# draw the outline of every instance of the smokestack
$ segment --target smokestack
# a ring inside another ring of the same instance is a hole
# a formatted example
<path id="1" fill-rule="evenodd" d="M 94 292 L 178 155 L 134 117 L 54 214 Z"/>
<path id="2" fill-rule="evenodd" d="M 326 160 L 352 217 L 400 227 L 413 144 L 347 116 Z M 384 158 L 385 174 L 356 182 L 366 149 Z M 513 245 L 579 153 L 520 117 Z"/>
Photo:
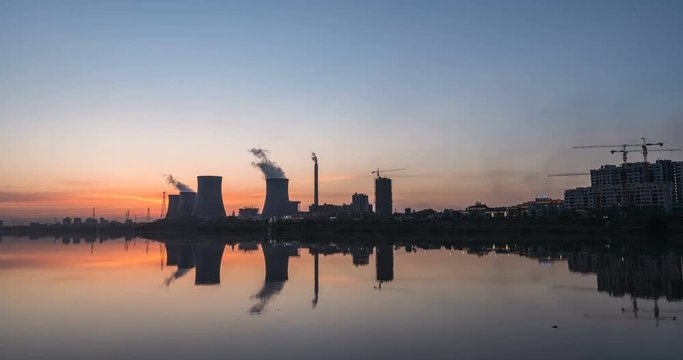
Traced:
<path id="1" fill-rule="evenodd" d="M 288 184 L 289 180 L 285 178 L 270 178 L 266 180 L 266 196 L 262 216 L 263 218 L 267 218 L 285 216 L 291 214 L 291 207 L 288 192 Z"/>
<path id="2" fill-rule="evenodd" d="M 180 195 L 178 209 L 178 217 L 183 218 L 187 218 L 192 216 L 194 210 L 196 199 L 197 193 L 193 192 L 181 192 Z"/>
<path id="3" fill-rule="evenodd" d="M 225 218 L 226 216 L 225 210 L 222 197 L 222 176 L 198 176 L 197 179 L 198 185 L 193 215 L 201 219 L 207 220 Z"/>
<path id="4" fill-rule="evenodd" d="M 319 205 L 318 186 L 318 161 L 317 157 L 315 153 L 312 153 L 312 159 L 314 162 L 314 210 L 317 211 Z"/>
<path id="5" fill-rule="evenodd" d="M 175 219 L 179 217 L 179 207 L 180 195 L 168 195 L 168 208 L 165 219 Z"/>

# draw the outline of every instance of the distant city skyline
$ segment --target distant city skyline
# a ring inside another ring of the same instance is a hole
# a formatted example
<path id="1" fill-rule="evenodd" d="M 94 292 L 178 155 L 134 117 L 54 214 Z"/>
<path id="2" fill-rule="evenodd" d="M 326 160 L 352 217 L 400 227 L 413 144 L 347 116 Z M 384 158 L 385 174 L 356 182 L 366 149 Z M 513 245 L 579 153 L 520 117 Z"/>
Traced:
<path id="1" fill-rule="evenodd" d="M 677 1 L 513 1 L 329 1 L 224 1 L 184 2 L 1 1 L 0 10 L 0 217 L 6 224 L 66 217 L 89 217 L 94 206 L 98 216 L 122 220 L 127 210 L 144 218 L 149 207 L 153 218 L 159 216 L 162 192 L 176 193 L 163 176 L 171 174 L 195 189 L 197 175 L 222 175 L 225 210 L 229 215 L 244 206 L 263 207 L 266 185 L 260 170 L 252 168 L 252 148 L 265 148 L 289 177 L 289 196 L 305 209 L 313 202 L 313 151 L 319 159 L 320 203 L 349 204 L 354 193 L 369 194 L 374 204 L 374 168 L 405 168 L 409 170 L 391 174 L 394 209 L 463 208 L 480 201 L 491 206 L 520 204 L 542 194 L 561 199 L 565 189 L 590 185 L 589 177 L 548 178 L 547 174 L 586 171 L 604 164 L 620 164 L 621 158 L 605 149 L 573 150 L 571 146 L 636 142 L 643 136 L 671 147 L 683 147 L 683 2 Z M 651 153 L 650 159 L 683 160 L 682 153 Z M 629 161 L 640 161 L 642 156 L 632 153 Z"/>

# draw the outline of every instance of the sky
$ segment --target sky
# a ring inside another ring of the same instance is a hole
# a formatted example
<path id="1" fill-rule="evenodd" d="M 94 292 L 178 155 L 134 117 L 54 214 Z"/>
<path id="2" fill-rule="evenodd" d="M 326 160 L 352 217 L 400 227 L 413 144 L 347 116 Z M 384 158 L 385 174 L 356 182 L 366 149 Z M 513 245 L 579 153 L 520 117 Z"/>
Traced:
<path id="1" fill-rule="evenodd" d="M 491 206 L 516 204 L 544 195 L 561 199 L 565 188 L 589 185 L 588 177 L 547 178 L 547 174 L 583 171 L 622 160 L 605 149 L 573 150 L 573 145 L 616 144 L 638 141 L 643 136 L 671 147 L 683 147 L 683 1 L 666 1 L 214 1 L 1 1 L 0 6 L 0 218 L 7 223 L 67 216 L 89 216 L 95 207 L 98 217 L 123 218 L 127 209 L 139 217 L 159 216 L 163 191 L 174 192 L 163 178 L 167 173 L 194 187 L 197 175 L 223 175 L 223 196 L 228 214 L 244 206 L 262 207 L 266 185 L 248 149 L 267 148 L 290 180 L 290 197 L 306 208 L 313 198 L 312 151 L 318 155 L 320 170 L 320 202 L 349 203 L 354 192 L 373 194 L 373 169 L 406 168 L 392 174 L 395 208 L 463 208 L 479 200 Z M 683 160 L 683 152 L 651 154 L 672 160 Z"/>

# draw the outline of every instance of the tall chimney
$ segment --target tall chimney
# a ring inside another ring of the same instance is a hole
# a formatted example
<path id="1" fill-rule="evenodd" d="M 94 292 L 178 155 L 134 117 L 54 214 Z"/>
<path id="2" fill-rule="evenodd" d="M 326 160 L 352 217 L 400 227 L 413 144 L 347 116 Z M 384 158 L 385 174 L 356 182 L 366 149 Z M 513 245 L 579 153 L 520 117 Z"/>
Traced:
<path id="1" fill-rule="evenodd" d="M 222 197 L 222 176 L 198 176 L 197 178 L 198 186 L 193 215 L 201 219 L 207 220 L 225 218 L 226 216 L 225 210 Z"/>
<path id="2" fill-rule="evenodd" d="M 312 153 L 312 158 L 314 162 L 314 210 L 317 211 L 319 204 L 318 180 L 318 161 L 317 157 L 315 153 Z"/>
<path id="3" fill-rule="evenodd" d="M 180 192 L 180 198 L 178 208 L 178 213 L 179 217 L 183 218 L 187 218 L 192 216 L 194 209 L 197 193 L 193 192 Z"/>
<path id="4" fill-rule="evenodd" d="M 289 180 L 285 178 L 271 178 L 266 180 L 266 196 L 262 214 L 262 218 L 269 218 L 290 215 L 291 213 L 291 207 L 288 192 L 288 184 Z"/>
<path id="5" fill-rule="evenodd" d="M 168 208 L 165 219 L 174 219 L 179 217 L 179 207 L 180 195 L 168 195 Z"/>

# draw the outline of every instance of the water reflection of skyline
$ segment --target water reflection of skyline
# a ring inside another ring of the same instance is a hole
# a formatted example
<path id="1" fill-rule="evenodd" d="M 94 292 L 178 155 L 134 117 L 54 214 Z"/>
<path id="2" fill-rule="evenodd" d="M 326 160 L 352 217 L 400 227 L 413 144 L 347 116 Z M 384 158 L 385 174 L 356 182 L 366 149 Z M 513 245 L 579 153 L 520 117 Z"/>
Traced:
<path id="1" fill-rule="evenodd" d="M 240 252 L 260 251 L 263 255 L 264 280 L 262 286 L 251 295 L 255 303 L 248 313 L 258 314 L 266 311 L 269 301 L 283 291 L 289 278 L 289 257 L 298 257 L 301 250 L 305 250 L 313 259 L 313 283 L 311 289 L 311 304 L 314 309 L 320 301 L 320 266 L 325 267 L 321 257 L 338 254 L 352 256 L 349 266 L 360 267 L 367 266 L 373 257 L 375 262 L 375 281 L 380 289 L 384 283 L 402 280 L 395 278 L 395 262 L 394 252 L 402 250 L 410 254 L 420 249 L 426 251 L 440 249 L 456 250 L 471 255 L 480 257 L 505 254 L 514 255 L 536 260 L 540 265 L 566 260 L 568 270 L 572 273 L 596 276 L 596 291 L 614 297 L 629 297 L 636 299 L 656 300 L 661 299 L 671 302 L 683 300 L 683 256 L 672 253 L 647 254 L 622 251 L 610 251 L 603 248 L 585 248 L 577 250 L 566 250 L 546 246 L 492 245 L 477 244 L 462 246 L 447 244 L 421 243 L 382 244 L 373 246 L 366 244 L 331 244 L 266 241 L 251 240 L 247 241 L 230 241 L 202 239 L 175 240 L 154 239 L 163 245 L 163 261 L 167 267 L 175 267 L 174 271 L 162 282 L 168 286 L 195 270 L 195 285 L 219 285 L 221 266 L 226 245 L 236 246 Z M 54 243 L 79 245 L 83 242 L 90 245 L 116 239 L 90 236 L 63 236 L 54 238 Z M 134 238 L 124 238 L 126 248 Z"/>
<path id="2" fill-rule="evenodd" d="M 628 286 L 625 293 L 598 291 L 598 270 L 616 276 L 625 271 L 614 264 L 587 267 L 581 272 L 570 263 L 573 256 L 611 257 L 628 261 L 629 256 L 654 258 L 653 273 L 643 277 L 653 281 L 669 277 L 672 290 L 681 271 L 678 266 L 665 266 L 666 261 L 682 261 L 675 249 L 658 248 L 623 250 L 603 246 L 562 248 L 500 242 L 483 245 L 483 241 L 450 245 L 433 241 L 375 244 L 308 243 L 301 241 L 264 243 L 261 238 L 237 237 L 230 239 L 208 236 L 158 241 L 138 239 L 95 242 L 94 255 L 86 243 L 64 245 L 61 238 L 35 241 L 9 236 L 0 245 L 0 281 L 4 290 L 4 337 L 6 346 L 16 346 L 8 358 L 22 358 L 19 354 L 55 334 L 55 329 L 70 328 L 59 341 L 64 345 L 57 357 L 92 358 L 96 353 L 112 352 L 112 346 L 99 346 L 80 357 L 79 341 L 106 326 L 101 339 L 111 338 L 115 346 L 138 346 L 134 352 L 149 358 L 191 357 L 207 347 L 226 350 L 211 358 L 242 358 L 247 352 L 257 358 L 267 358 L 271 349 L 283 349 L 286 358 L 321 358 L 342 353 L 350 344 L 375 358 L 387 357 L 385 351 L 371 352 L 378 339 L 385 349 L 413 342 L 449 349 L 455 336 L 461 340 L 457 347 L 472 345 L 468 351 L 455 351 L 439 359 L 465 357 L 494 340 L 503 343 L 505 350 L 485 354 L 485 358 L 503 357 L 509 349 L 519 349 L 520 360 L 539 342 L 547 344 L 541 355 L 554 352 L 571 353 L 576 343 L 586 348 L 577 358 L 599 357 L 624 339 L 634 339 L 618 357 L 652 358 L 652 349 L 662 349 L 659 358 L 681 357 L 677 339 L 683 323 L 672 318 L 683 313 L 683 302 L 667 302 L 665 293 L 657 300 L 631 298 Z M 411 352 L 412 344 L 388 354 L 393 358 L 420 358 L 420 351 Z M 163 281 L 178 270 L 179 260 L 186 274 L 164 287 Z M 305 346 L 308 342 L 320 344 L 315 352 Z M 663 284 L 650 292 L 656 294 L 667 287 Z M 159 353 L 156 344 L 164 344 L 165 353 Z M 643 266 L 630 266 L 633 271 L 642 272 Z M 637 352 L 644 344 L 649 345 L 648 351 Z M 518 333 L 523 331 L 533 334 L 532 339 Z M 219 277 L 203 276 L 204 270 Z M 386 280 L 379 291 L 378 279 Z M 178 247 L 187 249 L 180 257 Z M 261 342 L 278 345 L 262 347 Z M 278 344 L 292 344 L 285 349 Z"/>

